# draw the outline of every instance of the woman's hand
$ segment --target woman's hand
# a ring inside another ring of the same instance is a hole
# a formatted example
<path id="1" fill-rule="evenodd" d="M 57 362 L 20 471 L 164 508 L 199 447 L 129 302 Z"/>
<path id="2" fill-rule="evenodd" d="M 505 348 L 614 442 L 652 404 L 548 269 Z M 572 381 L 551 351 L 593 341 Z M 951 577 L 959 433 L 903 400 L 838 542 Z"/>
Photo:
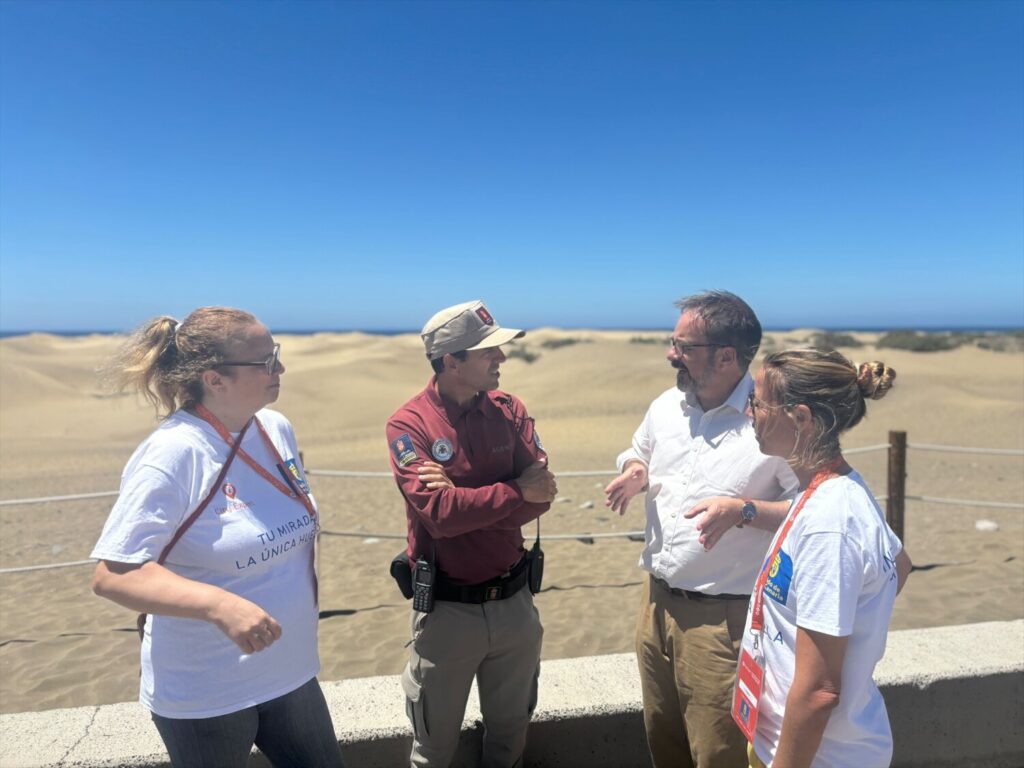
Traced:
<path id="1" fill-rule="evenodd" d="M 223 632 L 246 654 L 256 653 L 267 648 L 282 636 L 282 629 L 279 623 L 255 603 L 225 591 L 221 600 L 212 607 L 209 613 L 209 620 Z"/>
<path id="2" fill-rule="evenodd" d="M 443 488 L 454 488 L 455 486 L 445 473 L 443 468 L 440 464 L 429 461 L 424 461 L 422 465 L 418 468 L 418 472 L 420 479 L 428 489 L 433 490 Z"/>
<path id="3" fill-rule="evenodd" d="M 129 609 L 146 613 L 204 620 L 215 624 L 245 653 L 253 653 L 265 649 L 282 636 L 282 629 L 278 622 L 257 605 L 219 587 L 185 578 L 152 561 L 141 564 L 124 563 L 102 560 L 97 564 L 91 584 L 95 593 Z"/>

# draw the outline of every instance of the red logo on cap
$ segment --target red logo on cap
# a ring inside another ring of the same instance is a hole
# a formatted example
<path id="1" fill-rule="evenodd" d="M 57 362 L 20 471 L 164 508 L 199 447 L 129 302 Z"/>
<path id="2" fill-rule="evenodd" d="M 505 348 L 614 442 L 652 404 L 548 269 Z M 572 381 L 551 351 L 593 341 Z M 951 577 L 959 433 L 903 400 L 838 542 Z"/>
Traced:
<path id="1" fill-rule="evenodd" d="M 236 491 L 235 487 L 232 483 L 228 482 L 223 485 L 223 491 L 226 496 L 230 499 L 234 499 L 236 495 Z"/>
<path id="2" fill-rule="evenodd" d="M 494 325 L 494 319 L 489 313 L 486 308 L 481 306 L 476 311 L 481 320 L 487 325 Z"/>

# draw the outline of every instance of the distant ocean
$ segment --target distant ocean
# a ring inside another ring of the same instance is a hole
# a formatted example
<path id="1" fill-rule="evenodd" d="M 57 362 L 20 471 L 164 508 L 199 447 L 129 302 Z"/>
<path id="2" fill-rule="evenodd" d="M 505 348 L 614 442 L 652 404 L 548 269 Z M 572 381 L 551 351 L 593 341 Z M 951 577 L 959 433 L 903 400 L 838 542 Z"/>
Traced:
<path id="1" fill-rule="evenodd" d="M 764 328 L 768 332 L 785 332 L 800 328 L 819 329 L 830 332 L 883 332 L 901 330 L 910 330 L 929 333 L 1002 333 L 1022 331 L 1021 326 L 921 326 L 914 328 L 908 328 L 904 326 L 868 326 L 860 327 L 838 326 L 821 326 L 811 323 L 792 327 L 774 327 Z M 363 333 L 371 335 L 390 336 L 419 333 L 419 329 L 286 329 L 274 328 L 274 334 L 306 336 L 322 333 Z M 43 333 L 65 337 L 78 337 L 96 334 L 110 335 L 127 333 L 126 331 L 106 330 L 0 330 L 0 338 L 16 337 L 34 333 Z M 609 331 L 632 331 L 644 333 L 668 333 L 670 329 L 663 327 L 636 327 L 620 328 L 586 326 L 586 330 Z M 574 328 L 565 328 L 565 332 L 572 332 Z"/>

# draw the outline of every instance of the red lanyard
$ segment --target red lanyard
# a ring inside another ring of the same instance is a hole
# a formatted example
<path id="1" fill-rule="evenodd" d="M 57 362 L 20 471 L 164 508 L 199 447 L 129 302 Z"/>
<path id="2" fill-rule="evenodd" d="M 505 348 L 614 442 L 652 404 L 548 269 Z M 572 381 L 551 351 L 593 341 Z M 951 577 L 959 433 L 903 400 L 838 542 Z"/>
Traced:
<path id="1" fill-rule="evenodd" d="M 286 482 L 282 482 L 276 478 L 239 446 L 236 454 L 255 471 L 279 491 L 290 498 L 298 499 L 307 510 L 311 518 L 316 518 L 316 511 L 308 495 L 289 478 L 289 471 L 272 440 L 259 420 L 254 415 L 252 419 L 255 423 L 263 440 L 272 456 L 277 459 L 277 468 Z M 196 414 L 211 425 L 229 446 L 234 446 L 234 440 L 225 425 L 202 404 L 197 404 L 195 408 Z"/>
<path id="2" fill-rule="evenodd" d="M 761 570 L 754 589 L 751 622 L 751 630 L 756 633 L 762 632 L 764 626 L 763 607 L 763 590 L 783 543 L 790 531 L 798 515 L 808 500 L 821 484 L 835 475 L 835 470 L 843 461 L 841 455 L 816 474 L 796 506 L 787 518 L 771 551 Z"/>

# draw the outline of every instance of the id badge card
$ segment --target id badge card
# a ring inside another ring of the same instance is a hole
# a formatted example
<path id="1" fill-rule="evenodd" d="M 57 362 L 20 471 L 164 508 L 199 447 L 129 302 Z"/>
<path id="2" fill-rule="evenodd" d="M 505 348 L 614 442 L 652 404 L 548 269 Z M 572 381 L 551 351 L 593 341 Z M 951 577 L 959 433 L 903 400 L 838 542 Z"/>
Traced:
<path id="1" fill-rule="evenodd" d="M 764 669 L 758 662 L 747 650 L 743 649 L 740 656 L 732 710 L 732 716 L 749 743 L 753 743 L 755 738 L 758 715 L 758 704 L 762 688 Z"/>

